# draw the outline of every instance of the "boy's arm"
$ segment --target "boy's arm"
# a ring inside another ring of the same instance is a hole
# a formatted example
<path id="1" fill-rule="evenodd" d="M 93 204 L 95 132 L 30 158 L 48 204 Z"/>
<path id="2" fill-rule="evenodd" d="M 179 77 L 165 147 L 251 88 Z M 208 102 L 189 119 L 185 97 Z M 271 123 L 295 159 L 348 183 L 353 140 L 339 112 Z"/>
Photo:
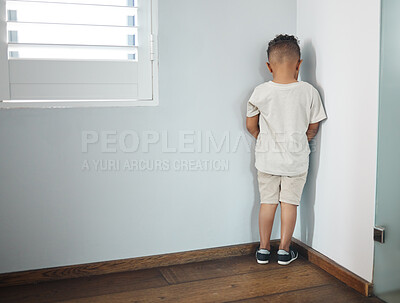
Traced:
<path id="1" fill-rule="evenodd" d="M 319 122 L 310 124 L 309 125 L 308 129 L 306 133 L 308 141 L 309 141 L 317 134 L 319 126 Z"/>
<path id="2" fill-rule="evenodd" d="M 247 117 L 246 120 L 246 125 L 247 129 L 250 133 L 250 134 L 256 138 L 257 138 L 258 135 L 260 130 L 259 129 L 259 114 L 256 115 L 252 117 Z"/>

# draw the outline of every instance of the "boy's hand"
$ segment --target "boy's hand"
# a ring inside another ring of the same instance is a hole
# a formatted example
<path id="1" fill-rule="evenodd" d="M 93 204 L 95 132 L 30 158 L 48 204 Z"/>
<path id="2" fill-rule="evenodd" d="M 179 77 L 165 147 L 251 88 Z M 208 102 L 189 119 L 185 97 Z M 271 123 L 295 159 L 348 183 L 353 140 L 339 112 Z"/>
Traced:
<path id="1" fill-rule="evenodd" d="M 311 124 L 310 123 L 308 129 L 306 133 L 308 141 L 309 141 L 317 134 L 319 126 L 319 122 Z"/>
<path id="2" fill-rule="evenodd" d="M 246 120 L 246 125 L 247 129 L 250 133 L 250 134 L 256 138 L 258 138 L 257 137 L 259 133 L 259 113 L 258 115 L 251 117 L 247 117 Z"/>

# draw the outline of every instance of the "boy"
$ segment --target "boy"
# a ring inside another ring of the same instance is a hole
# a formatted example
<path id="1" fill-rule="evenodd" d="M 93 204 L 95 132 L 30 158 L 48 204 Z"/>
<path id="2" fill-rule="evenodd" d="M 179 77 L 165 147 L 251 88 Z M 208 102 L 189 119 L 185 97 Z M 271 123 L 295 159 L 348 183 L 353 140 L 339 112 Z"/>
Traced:
<path id="1" fill-rule="evenodd" d="M 298 207 L 306 180 L 308 171 L 310 149 L 308 143 L 317 133 L 320 120 L 325 120 L 326 116 L 318 91 L 314 87 L 306 82 L 297 80 L 301 63 L 300 48 L 297 40 L 294 36 L 284 35 L 279 35 L 268 43 L 267 55 L 268 59 L 267 66 L 273 76 L 273 80 L 262 84 L 255 88 L 247 104 L 247 114 L 246 125 L 249 132 L 256 138 L 255 157 L 260 195 L 259 225 L 260 245 L 256 253 L 257 262 L 261 264 L 269 263 L 270 256 L 270 239 L 276 208 L 280 202 L 281 208 L 281 240 L 278 252 L 278 264 L 286 265 L 297 259 L 298 253 L 290 244 L 296 221 Z"/>

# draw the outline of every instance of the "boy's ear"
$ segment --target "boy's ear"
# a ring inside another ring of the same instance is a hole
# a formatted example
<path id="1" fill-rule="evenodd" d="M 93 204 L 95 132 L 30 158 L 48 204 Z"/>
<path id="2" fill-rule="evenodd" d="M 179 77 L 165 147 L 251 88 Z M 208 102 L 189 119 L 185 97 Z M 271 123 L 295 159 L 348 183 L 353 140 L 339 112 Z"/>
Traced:
<path id="1" fill-rule="evenodd" d="M 296 70 L 299 70 L 301 65 L 303 61 L 303 59 L 302 59 L 298 61 L 296 68 Z"/>
<path id="2" fill-rule="evenodd" d="M 270 72 L 273 73 L 272 67 L 271 66 L 269 62 L 266 62 L 266 64 Z"/>

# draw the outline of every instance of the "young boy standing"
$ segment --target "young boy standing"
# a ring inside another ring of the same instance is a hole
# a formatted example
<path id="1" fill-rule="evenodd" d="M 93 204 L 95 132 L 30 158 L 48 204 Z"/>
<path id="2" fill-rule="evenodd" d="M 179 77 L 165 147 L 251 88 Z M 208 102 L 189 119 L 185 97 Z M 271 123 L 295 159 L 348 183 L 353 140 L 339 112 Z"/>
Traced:
<path id="1" fill-rule="evenodd" d="M 269 263 L 270 256 L 270 238 L 276 210 L 279 202 L 281 206 L 281 240 L 278 252 L 278 263 L 285 266 L 298 258 L 298 252 L 290 245 L 296 221 L 297 211 L 308 172 L 310 148 L 308 142 L 316 135 L 320 121 L 325 119 L 326 115 L 318 92 L 313 86 L 306 82 L 297 80 L 301 63 L 302 63 L 298 41 L 294 36 L 284 35 L 279 35 L 268 43 L 267 55 L 268 59 L 267 66 L 273 76 L 273 80 L 262 84 L 255 88 L 247 104 L 247 114 L 246 125 L 249 132 L 256 138 L 255 157 L 255 165 L 257 172 L 260 195 L 259 223 L 260 245 L 256 253 L 257 262 L 261 264 Z"/>

